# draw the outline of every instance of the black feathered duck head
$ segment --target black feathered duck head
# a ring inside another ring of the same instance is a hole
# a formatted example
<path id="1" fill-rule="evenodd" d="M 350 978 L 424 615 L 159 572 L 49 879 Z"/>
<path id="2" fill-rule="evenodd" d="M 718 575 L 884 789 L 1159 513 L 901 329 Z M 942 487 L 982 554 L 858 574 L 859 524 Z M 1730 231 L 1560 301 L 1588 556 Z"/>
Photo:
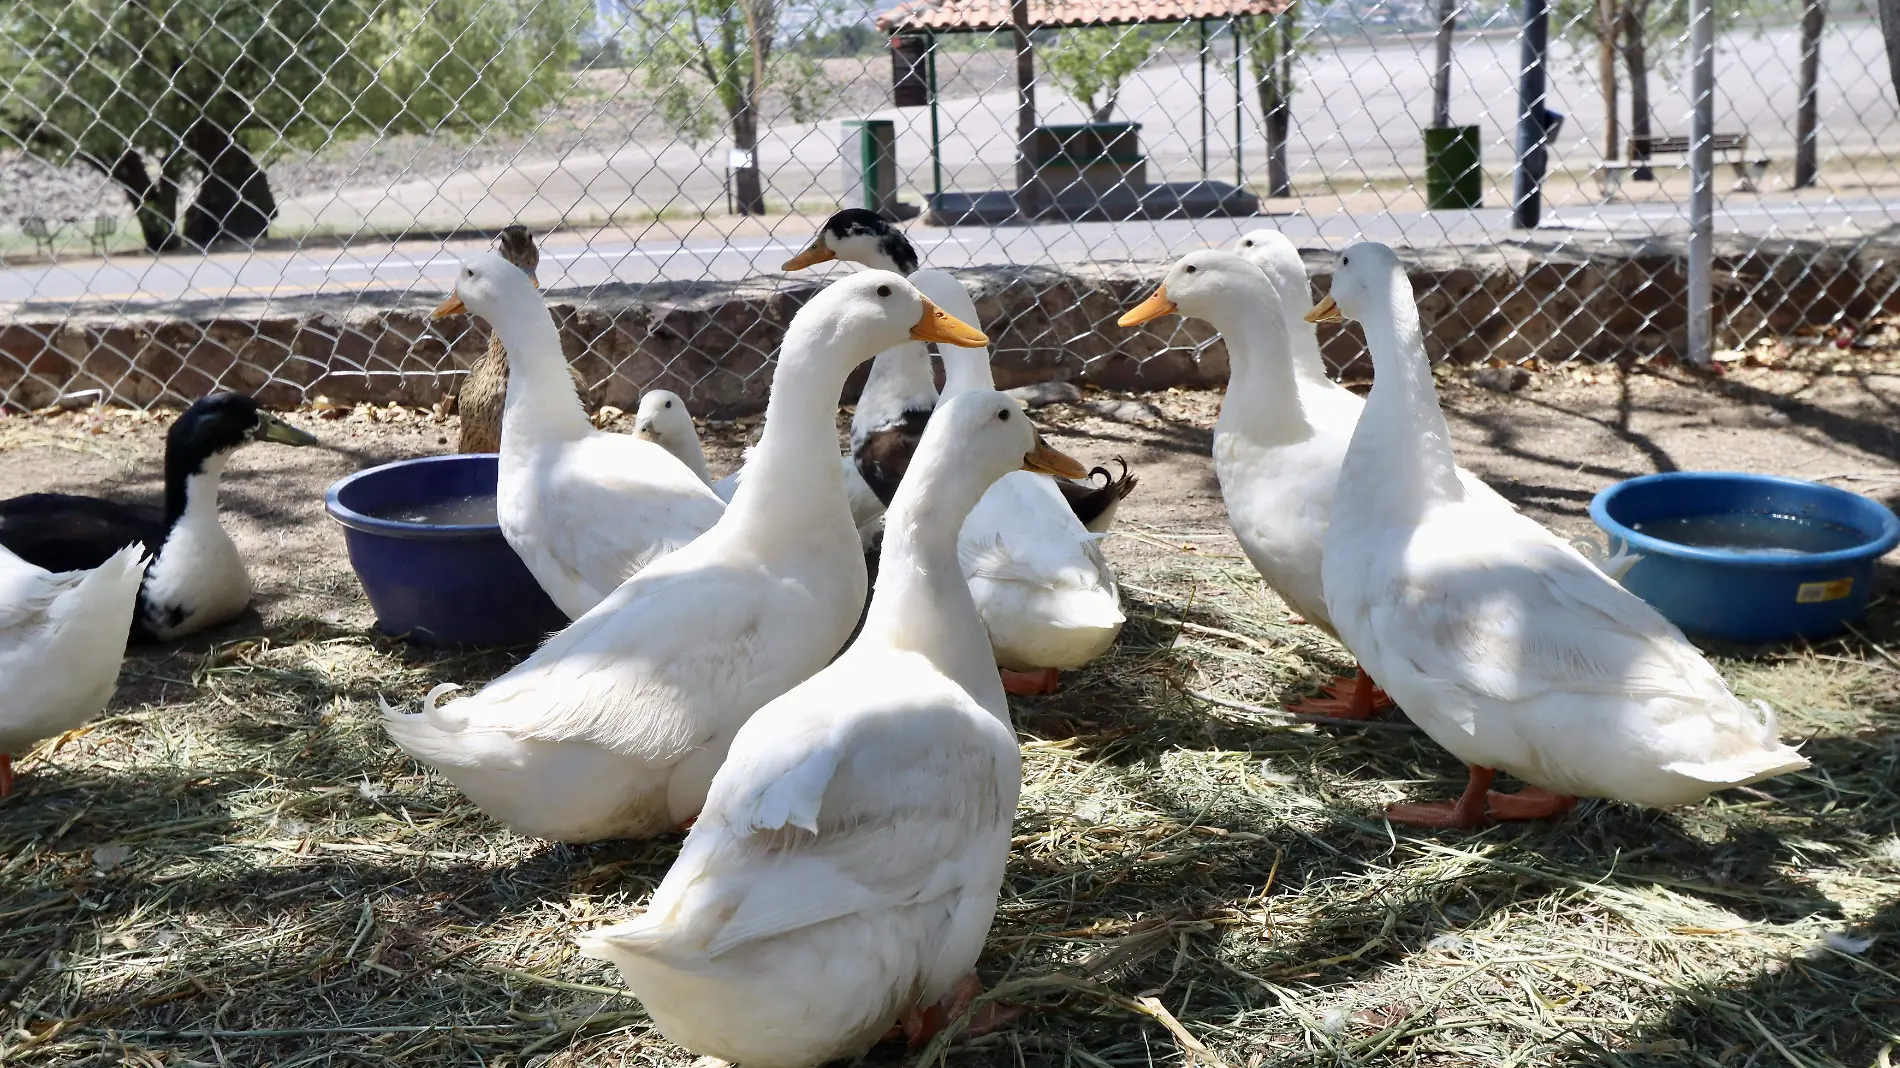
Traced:
<path id="1" fill-rule="evenodd" d="M 809 246 L 781 266 L 784 271 L 795 271 L 834 260 L 843 260 L 908 276 L 918 269 L 920 260 L 914 246 L 894 224 L 878 213 L 867 209 L 852 208 L 837 212 L 827 220 Z"/>
<path id="2" fill-rule="evenodd" d="M 172 425 L 167 434 L 167 457 L 190 461 L 189 472 L 196 472 L 205 458 L 230 451 L 253 441 L 266 441 L 297 446 L 315 445 L 319 439 L 263 410 L 251 396 L 235 392 L 220 392 L 204 397 L 187 408 Z"/>

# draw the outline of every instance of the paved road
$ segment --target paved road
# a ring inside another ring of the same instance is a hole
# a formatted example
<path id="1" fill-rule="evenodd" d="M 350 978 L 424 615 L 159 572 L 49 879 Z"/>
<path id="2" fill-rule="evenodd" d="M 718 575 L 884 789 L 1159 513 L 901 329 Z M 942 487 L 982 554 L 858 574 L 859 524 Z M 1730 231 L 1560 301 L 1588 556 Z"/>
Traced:
<path id="1" fill-rule="evenodd" d="M 376 290 L 443 292 L 461 256 L 485 247 L 479 242 L 429 242 L 152 259 L 134 256 L 48 267 L 0 270 L 0 307 L 46 312 L 82 305 L 127 308 L 176 301 L 272 300 Z M 1244 229 L 1274 224 L 1305 246 L 1340 247 L 1362 237 L 1421 247 L 1516 237 L 1502 208 L 1465 213 L 1419 213 L 1104 223 L 1051 226 L 912 230 L 926 263 L 944 267 L 1003 262 L 1040 263 L 1163 258 L 1197 247 L 1228 244 Z M 776 235 L 643 240 L 600 234 L 555 234 L 544 245 L 541 280 L 548 289 L 586 288 L 609 282 L 699 279 L 737 279 L 772 272 L 810 237 L 804 222 L 787 220 Z M 1726 196 L 1717 227 L 1731 232 L 1868 232 L 1889 226 L 1900 207 L 1878 198 L 1795 200 Z M 1685 231 L 1681 210 L 1665 203 L 1550 209 L 1539 239 L 1588 241 L 1602 236 Z"/>

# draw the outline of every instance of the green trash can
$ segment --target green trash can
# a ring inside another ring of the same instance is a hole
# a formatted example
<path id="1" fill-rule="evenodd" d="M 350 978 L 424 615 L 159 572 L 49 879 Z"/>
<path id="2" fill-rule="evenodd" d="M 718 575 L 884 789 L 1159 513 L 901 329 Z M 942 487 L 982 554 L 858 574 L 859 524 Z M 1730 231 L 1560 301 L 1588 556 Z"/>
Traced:
<path id="1" fill-rule="evenodd" d="M 1425 129 L 1427 207 L 1431 210 L 1464 210 L 1481 208 L 1483 192 L 1483 176 L 1478 125 Z"/>

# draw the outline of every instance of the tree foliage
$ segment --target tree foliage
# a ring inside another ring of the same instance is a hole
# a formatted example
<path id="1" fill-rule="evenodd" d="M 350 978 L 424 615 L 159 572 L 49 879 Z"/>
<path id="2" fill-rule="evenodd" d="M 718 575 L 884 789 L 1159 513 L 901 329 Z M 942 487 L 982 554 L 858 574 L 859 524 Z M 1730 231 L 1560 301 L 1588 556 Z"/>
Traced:
<path id="1" fill-rule="evenodd" d="M 627 52 L 642 69 L 643 80 L 662 117 L 685 139 L 697 143 L 712 139 L 723 127 L 737 150 L 755 153 L 762 124 L 779 116 L 765 114 L 768 88 L 783 101 L 782 113 L 795 122 L 813 121 L 824 113 L 826 80 L 821 66 L 809 54 L 790 48 L 781 21 L 786 11 L 780 0 L 622 0 L 632 42 Z M 758 214 L 764 211 L 763 190 L 756 164 L 735 173 L 735 197 L 741 214 Z M 826 8 L 822 4 L 801 6 L 798 11 L 810 24 L 801 28 L 815 31 Z"/>
<path id="2" fill-rule="evenodd" d="M 422 132 L 524 123 L 551 100 L 566 71 L 589 8 L 586 0 L 10 0 L 0 11 L 0 132 L 55 163 L 81 162 L 115 178 L 133 203 L 150 248 L 261 235 L 276 207 L 257 157 L 363 133 Z M 196 176 L 200 190 L 179 231 L 178 187 Z"/>
<path id="3" fill-rule="evenodd" d="M 1165 31 L 1149 27 L 1102 26 L 1066 29 L 1057 33 L 1053 41 L 1040 50 L 1044 67 L 1062 91 L 1083 105 L 1093 122 L 1111 121 L 1123 83 L 1147 62 L 1157 45 L 1164 40 Z"/>

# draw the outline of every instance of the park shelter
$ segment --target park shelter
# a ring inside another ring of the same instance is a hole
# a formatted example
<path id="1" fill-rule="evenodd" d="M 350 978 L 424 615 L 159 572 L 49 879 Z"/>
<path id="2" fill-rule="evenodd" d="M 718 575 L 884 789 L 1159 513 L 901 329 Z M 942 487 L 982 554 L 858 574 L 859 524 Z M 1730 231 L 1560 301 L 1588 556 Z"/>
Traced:
<path id="1" fill-rule="evenodd" d="M 908 0 L 876 16 L 876 27 L 896 38 L 922 36 L 931 41 L 940 34 L 1012 32 L 1016 52 L 1017 110 L 1015 190 L 952 194 L 942 189 L 934 48 L 927 49 L 933 186 L 930 221 L 992 223 L 1054 217 L 1065 219 L 1255 215 L 1259 211 L 1259 199 L 1247 190 L 1241 160 L 1243 113 L 1238 19 L 1281 14 L 1290 0 Z M 1209 119 L 1207 101 L 1208 24 L 1227 22 L 1235 42 L 1234 183 L 1203 177 L 1198 182 L 1147 183 L 1137 123 L 1088 123 L 1058 126 L 1039 124 L 1035 100 L 1035 62 L 1030 33 L 1040 29 L 1192 22 L 1200 27 L 1200 96 L 1204 168 Z"/>

